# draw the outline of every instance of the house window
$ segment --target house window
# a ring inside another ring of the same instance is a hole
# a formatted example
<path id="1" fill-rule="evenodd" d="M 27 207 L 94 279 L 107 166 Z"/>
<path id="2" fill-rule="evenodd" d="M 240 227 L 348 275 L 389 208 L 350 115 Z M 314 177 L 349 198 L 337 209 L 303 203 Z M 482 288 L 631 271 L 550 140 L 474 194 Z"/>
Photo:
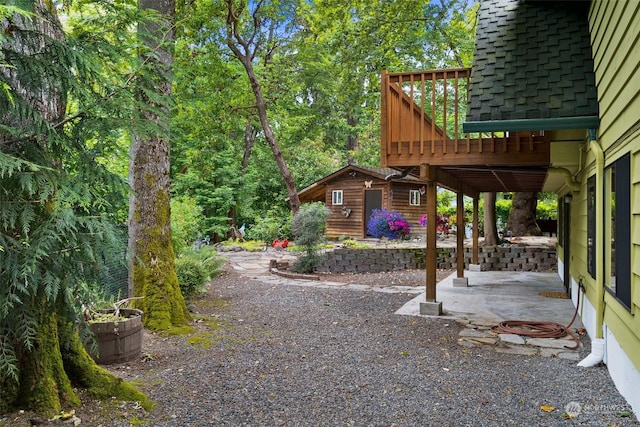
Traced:
<path id="1" fill-rule="evenodd" d="M 607 289 L 627 308 L 631 308 L 630 251 L 631 246 L 630 233 L 631 218 L 630 213 L 630 155 L 627 154 L 605 169 L 605 231 L 604 242 L 611 242 L 605 246 L 605 281 Z"/>
<path id="2" fill-rule="evenodd" d="M 332 204 L 335 205 L 342 205 L 343 203 L 343 190 L 333 190 L 332 193 Z"/>
<path id="3" fill-rule="evenodd" d="M 596 193 L 595 176 L 591 176 L 587 182 L 587 269 L 592 278 L 596 278 L 595 258 L 596 260 L 596 238 L 595 234 L 596 224 L 596 207 L 595 209 Z"/>
<path id="4" fill-rule="evenodd" d="M 410 190 L 410 203 L 408 203 L 412 206 L 419 206 L 420 204 L 420 191 L 418 190 Z"/>

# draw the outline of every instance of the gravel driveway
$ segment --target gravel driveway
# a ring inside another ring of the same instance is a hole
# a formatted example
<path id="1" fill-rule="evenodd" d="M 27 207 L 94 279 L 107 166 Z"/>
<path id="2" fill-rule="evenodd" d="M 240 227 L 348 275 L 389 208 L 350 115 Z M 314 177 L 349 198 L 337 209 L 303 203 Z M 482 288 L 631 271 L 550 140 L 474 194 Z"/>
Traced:
<path id="1" fill-rule="evenodd" d="M 568 426 L 576 425 L 611 426 L 637 425 L 630 408 L 617 392 L 604 367 L 577 368 L 575 362 L 555 358 L 501 354 L 488 345 L 469 349 L 456 343 L 461 326 L 450 320 L 393 315 L 414 294 L 293 286 L 263 282 L 231 271 L 213 281 L 207 296 L 192 303 L 198 333 L 187 337 L 163 337 L 145 334 L 144 359 L 109 368 L 139 385 L 158 405 L 150 415 L 131 403 L 89 404 L 76 412 L 83 425 L 126 426 L 142 423 L 154 426 Z M 363 275 L 362 280 L 377 281 L 381 276 Z M 572 408 L 575 418 L 567 419 L 567 405 Z"/>

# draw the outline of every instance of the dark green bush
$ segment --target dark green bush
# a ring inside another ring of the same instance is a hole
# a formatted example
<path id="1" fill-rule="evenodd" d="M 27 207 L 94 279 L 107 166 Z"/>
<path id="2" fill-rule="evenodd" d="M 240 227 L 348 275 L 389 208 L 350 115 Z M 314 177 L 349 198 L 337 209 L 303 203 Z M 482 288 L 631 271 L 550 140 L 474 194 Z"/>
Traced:
<path id="1" fill-rule="evenodd" d="M 326 224 L 326 220 L 330 213 L 329 209 L 322 203 L 310 203 L 308 204 L 303 204 L 297 214 L 292 218 L 291 228 L 295 241 L 296 245 L 303 247 L 305 252 L 292 267 L 294 271 L 302 273 L 311 273 L 319 263 L 322 262 L 322 258 L 317 252 L 318 248 L 323 241 Z"/>
<path id="2" fill-rule="evenodd" d="M 180 287 L 183 297 L 187 300 L 203 290 L 206 283 L 221 272 L 221 268 L 224 262 L 223 258 L 217 257 L 216 252 L 213 247 L 208 246 L 204 246 L 199 250 L 186 250 L 176 261 L 176 269 Z"/>
<path id="3" fill-rule="evenodd" d="M 184 298 L 188 300 L 194 295 L 202 290 L 206 281 L 206 274 L 202 264 L 192 257 L 182 257 L 176 260 L 176 270 L 181 291 Z"/>
<path id="4" fill-rule="evenodd" d="M 318 266 L 325 260 L 325 256 L 321 254 L 315 253 L 310 254 L 306 253 L 296 260 L 291 267 L 292 271 L 299 273 L 312 273 L 315 269 Z"/>
<path id="5" fill-rule="evenodd" d="M 224 259 L 218 256 L 217 252 L 213 246 L 204 245 L 198 250 L 191 249 L 183 253 L 180 258 L 192 258 L 202 265 L 206 276 L 206 281 L 210 280 L 222 271 L 222 266 L 224 263 Z"/>
<path id="6" fill-rule="evenodd" d="M 268 211 L 268 212 L 255 219 L 255 223 L 248 228 L 245 238 L 252 240 L 259 240 L 270 244 L 273 240 L 278 239 L 290 238 L 292 236 L 290 227 L 291 221 L 291 212 L 275 208 Z"/>

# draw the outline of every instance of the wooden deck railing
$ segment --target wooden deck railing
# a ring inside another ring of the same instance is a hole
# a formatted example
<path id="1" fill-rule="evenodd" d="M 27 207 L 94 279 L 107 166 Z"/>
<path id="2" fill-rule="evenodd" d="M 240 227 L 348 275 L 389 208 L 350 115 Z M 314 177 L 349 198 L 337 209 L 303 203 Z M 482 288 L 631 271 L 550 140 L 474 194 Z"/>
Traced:
<path id="1" fill-rule="evenodd" d="M 416 166 L 421 164 L 442 165 L 540 165 L 548 164 L 550 148 L 543 135 L 533 132 L 472 134 L 463 134 L 462 127 L 466 113 L 470 72 L 469 68 L 399 73 L 383 72 L 381 83 L 381 165 L 392 167 Z"/>

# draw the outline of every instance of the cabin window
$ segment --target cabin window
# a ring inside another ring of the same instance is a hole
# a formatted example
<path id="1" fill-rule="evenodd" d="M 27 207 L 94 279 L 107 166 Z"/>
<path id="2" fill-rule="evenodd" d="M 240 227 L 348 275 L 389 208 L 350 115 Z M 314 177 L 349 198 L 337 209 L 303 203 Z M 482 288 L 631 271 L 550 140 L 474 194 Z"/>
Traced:
<path id="1" fill-rule="evenodd" d="M 596 257 L 596 238 L 595 234 L 596 222 L 596 210 L 595 206 L 596 194 L 595 176 L 591 176 L 587 182 L 587 269 L 592 278 L 596 277 L 595 259 Z"/>
<path id="2" fill-rule="evenodd" d="M 410 203 L 408 203 L 412 206 L 419 206 L 420 204 L 420 191 L 418 190 L 410 190 L 410 197 L 409 199 Z"/>
<path id="3" fill-rule="evenodd" d="M 604 238 L 605 246 L 605 280 L 606 288 L 627 308 L 631 308 L 630 251 L 631 247 L 630 232 L 631 219 L 630 214 L 630 155 L 627 154 L 605 169 L 605 196 L 604 200 L 605 208 L 605 234 Z"/>
<path id="4" fill-rule="evenodd" d="M 333 190 L 332 193 L 332 204 L 335 205 L 342 205 L 343 203 L 343 190 Z"/>

